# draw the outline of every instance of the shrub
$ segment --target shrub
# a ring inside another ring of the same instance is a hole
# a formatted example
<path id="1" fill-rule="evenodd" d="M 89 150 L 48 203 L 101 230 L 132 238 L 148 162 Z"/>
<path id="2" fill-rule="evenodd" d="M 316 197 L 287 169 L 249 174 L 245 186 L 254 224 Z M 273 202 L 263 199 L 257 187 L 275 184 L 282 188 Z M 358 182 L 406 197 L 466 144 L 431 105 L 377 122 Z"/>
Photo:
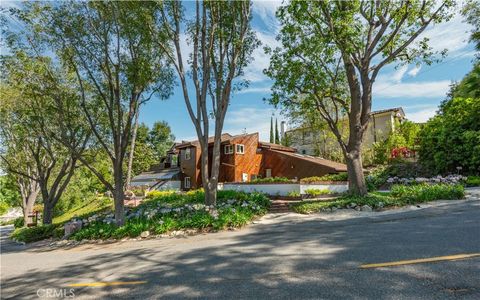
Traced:
<path id="1" fill-rule="evenodd" d="M 13 220 L 13 224 L 15 228 L 20 228 L 24 226 L 24 217 L 19 217 Z"/>
<path id="2" fill-rule="evenodd" d="M 308 189 L 304 191 L 307 195 L 314 196 L 325 195 L 330 194 L 330 191 L 327 189 Z"/>
<path id="3" fill-rule="evenodd" d="M 480 176 L 468 176 L 466 181 L 466 185 L 469 186 L 480 186 Z"/>
<path id="4" fill-rule="evenodd" d="M 27 243 L 33 242 L 53 237 L 59 237 L 63 236 L 63 227 L 59 227 L 56 225 L 50 224 L 52 225 L 44 225 L 35 227 L 25 228 L 18 228 L 12 233 L 11 237 L 15 240 Z"/>
<path id="5" fill-rule="evenodd" d="M 464 197 L 464 187 L 461 185 L 447 185 L 445 184 L 431 185 L 424 184 L 411 186 L 397 185 L 393 186 L 391 193 L 371 193 L 365 196 L 358 196 L 346 195 L 331 201 L 326 201 L 304 202 L 292 205 L 292 209 L 296 212 L 306 214 L 322 211 L 333 207 L 340 208 L 344 208 L 355 205 L 358 206 L 368 205 L 372 208 L 395 206 L 403 206 L 409 204 L 413 204 L 436 200 L 447 200 L 460 199 Z"/>
<path id="6" fill-rule="evenodd" d="M 448 200 L 459 199 L 464 198 L 464 189 L 463 185 L 457 184 L 458 185 L 440 184 L 429 185 L 427 184 L 420 184 L 416 185 L 407 186 L 403 185 L 396 185 L 392 186 L 391 191 L 391 196 L 402 199 L 402 201 L 406 203 L 411 204 L 430 201 L 437 200 Z"/>
<path id="7" fill-rule="evenodd" d="M 343 173 L 333 174 L 329 174 L 322 176 L 321 177 L 317 176 L 303 178 L 299 181 L 302 183 L 311 183 L 325 181 L 347 181 L 348 179 L 348 174 L 345 172 L 341 172 Z"/>
<path id="8" fill-rule="evenodd" d="M 168 194 L 146 201 L 134 209 L 128 212 L 126 224 L 120 227 L 116 227 L 112 220 L 106 219 L 94 221 L 77 232 L 70 237 L 76 240 L 89 239 L 99 239 L 133 237 L 139 236 L 145 230 L 157 234 L 165 233 L 173 230 L 188 229 L 202 229 L 206 228 L 221 229 L 229 227 L 237 227 L 245 225 L 256 216 L 266 214 L 270 201 L 265 195 L 258 193 L 248 193 L 233 191 L 219 191 L 217 195 L 217 208 L 208 207 L 202 204 L 204 193 L 202 189 L 186 193 L 176 193 Z"/>
<path id="9" fill-rule="evenodd" d="M 250 181 L 250 183 L 258 184 L 265 183 L 289 183 L 294 181 L 285 177 L 269 177 L 267 178 L 257 178 L 253 180 Z"/>
<path id="10" fill-rule="evenodd" d="M 154 190 L 147 192 L 147 193 L 145 197 L 147 199 L 151 199 L 165 196 L 166 195 L 174 194 L 177 192 L 172 190 L 168 190 L 162 191 Z"/>
<path id="11" fill-rule="evenodd" d="M 300 197 L 301 195 L 299 191 L 290 191 L 287 195 L 287 196 L 292 197 Z"/>

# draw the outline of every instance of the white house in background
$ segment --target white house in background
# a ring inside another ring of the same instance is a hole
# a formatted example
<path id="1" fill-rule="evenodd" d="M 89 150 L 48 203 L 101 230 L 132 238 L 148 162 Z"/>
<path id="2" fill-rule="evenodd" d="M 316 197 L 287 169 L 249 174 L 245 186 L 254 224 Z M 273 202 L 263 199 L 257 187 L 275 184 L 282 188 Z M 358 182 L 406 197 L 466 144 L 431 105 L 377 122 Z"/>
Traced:
<path id="1" fill-rule="evenodd" d="M 312 128 L 297 128 L 289 130 L 285 130 L 285 123 L 282 122 L 281 127 L 282 139 L 287 138 L 289 145 L 297 149 L 299 153 L 316 156 L 323 156 L 322 154 L 335 151 L 339 152 L 340 149 L 336 140 L 329 129 L 313 131 Z M 366 148 L 372 147 L 373 143 L 383 141 L 393 132 L 397 129 L 396 124 L 401 123 L 405 118 L 404 110 L 400 107 L 387 109 L 371 112 L 371 116 L 366 133 L 365 133 L 363 146 Z"/>

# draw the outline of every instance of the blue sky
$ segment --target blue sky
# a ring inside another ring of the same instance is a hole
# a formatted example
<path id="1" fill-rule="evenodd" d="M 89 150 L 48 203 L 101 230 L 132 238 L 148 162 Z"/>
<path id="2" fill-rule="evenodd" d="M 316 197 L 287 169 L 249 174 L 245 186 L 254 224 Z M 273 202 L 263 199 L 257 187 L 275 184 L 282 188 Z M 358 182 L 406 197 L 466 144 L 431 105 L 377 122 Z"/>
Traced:
<path id="1" fill-rule="evenodd" d="M 443 100 L 451 82 L 460 80 L 471 69 L 474 52 L 473 45 L 468 43 L 469 26 L 462 22 L 461 16 L 455 16 L 451 21 L 431 27 L 424 34 L 430 38 L 431 44 L 436 50 L 448 49 L 448 56 L 441 62 L 430 66 L 424 65 L 417 66 L 413 65 L 396 68 L 392 65 L 384 68 L 374 86 L 373 103 L 374 110 L 400 106 L 404 108 L 408 119 L 422 123 L 435 114 L 438 104 Z M 268 140 L 270 123 L 270 117 L 274 112 L 280 120 L 284 118 L 270 105 L 262 100 L 269 97 L 272 82 L 261 72 L 269 65 L 269 57 L 263 53 L 262 46 L 254 52 L 254 62 L 246 68 L 245 77 L 251 82 L 249 87 L 233 96 L 225 121 L 224 132 L 235 134 L 243 132 L 259 132 L 261 139 Z M 177 140 L 183 140 L 196 139 L 195 131 L 186 110 L 181 90 L 176 88 L 173 95 L 168 100 L 162 101 L 155 99 L 146 104 L 141 110 L 141 120 L 149 125 L 158 120 L 165 120 L 170 124 Z M 281 3 L 277 1 L 255 1 L 253 7 L 253 25 L 258 37 L 264 45 L 275 46 L 279 45 L 275 38 L 279 28 L 274 14 L 276 9 Z"/>
<path id="2" fill-rule="evenodd" d="M 413 65 L 396 68 L 393 64 L 383 69 L 374 85 L 373 102 L 373 110 L 402 106 L 408 119 L 422 123 L 435 114 L 438 105 L 445 97 L 451 83 L 460 80 L 472 67 L 472 61 L 475 53 L 472 45 L 468 43 L 469 33 L 469 26 L 462 22 L 462 17 L 457 15 L 450 22 L 432 26 L 423 33 L 430 38 L 430 45 L 437 50 L 448 49 L 448 56 L 441 62 L 430 66 L 424 65 L 417 66 Z M 243 132 L 259 132 L 261 139 L 268 140 L 271 115 L 275 113 L 279 120 L 285 119 L 274 108 L 262 100 L 269 97 L 272 81 L 263 75 L 263 70 L 269 66 L 269 58 L 263 51 L 263 46 L 268 45 L 274 47 L 279 45 L 275 38 L 280 26 L 275 17 L 275 10 L 282 3 L 278 1 L 254 1 L 252 25 L 263 45 L 254 51 L 254 61 L 245 69 L 245 78 L 250 81 L 250 87 L 234 94 L 225 121 L 224 132 L 235 134 Z M 164 120 L 169 123 L 178 141 L 196 139 L 195 131 L 187 113 L 182 92 L 177 85 L 172 96 L 167 100 L 153 99 L 141 108 L 140 120 L 150 126 L 156 121 Z M 15 6 L 19 2 L 3 2 L 1 6 Z"/>

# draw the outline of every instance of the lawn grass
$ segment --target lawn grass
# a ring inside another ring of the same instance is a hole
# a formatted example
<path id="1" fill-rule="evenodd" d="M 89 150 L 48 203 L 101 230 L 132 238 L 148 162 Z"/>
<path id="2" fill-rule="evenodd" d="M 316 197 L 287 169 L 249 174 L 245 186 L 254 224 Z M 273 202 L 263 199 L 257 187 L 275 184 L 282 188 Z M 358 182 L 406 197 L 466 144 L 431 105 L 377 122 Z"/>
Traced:
<path id="1" fill-rule="evenodd" d="M 463 185 L 450 185 L 446 184 L 428 185 L 419 184 L 410 186 L 398 185 L 393 186 L 391 192 L 372 192 L 363 197 L 359 196 L 345 195 L 334 200 L 328 201 L 307 201 L 291 205 L 292 210 L 298 213 L 305 214 L 320 212 L 333 208 L 345 208 L 353 206 L 360 206 L 367 205 L 374 209 L 386 207 L 398 207 L 410 204 L 414 204 L 437 200 L 447 200 L 460 199 L 464 198 L 464 189 Z"/>
<path id="2" fill-rule="evenodd" d="M 25 227 L 17 228 L 12 232 L 11 237 L 18 241 L 29 243 L 53 237 L 62 237 L 64 233 L 63 224 L 74 218 L 82 219 L 92 215 L 112 210 L 112 199 L 105 197 L 98 197 L 71 209 L 63 214 L 54 218 L 51 225 L 42 225 L 34 227 Z"/>

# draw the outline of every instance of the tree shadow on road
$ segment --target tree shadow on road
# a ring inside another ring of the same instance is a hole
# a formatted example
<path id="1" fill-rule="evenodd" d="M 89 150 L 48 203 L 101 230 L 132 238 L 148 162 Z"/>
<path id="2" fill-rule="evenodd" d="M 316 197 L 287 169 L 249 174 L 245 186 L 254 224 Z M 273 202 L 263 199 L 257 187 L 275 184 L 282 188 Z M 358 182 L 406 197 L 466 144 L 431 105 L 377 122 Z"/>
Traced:
<path id="1" fill-rule="evenodd" d="M 146 281 L 146 284 L 111 287 L 91 287 L 75 288 L 75 294 L 80 297 L 131 298 L 145 299 L 154 298 L 330 298 L 403 298 L 476 298 L 480 296 L 478 259 L 377 269 L 358 269 L 361 264 L 471 252 L 478 252 L 478 238 L 479 226 L 476 214 L 467 214 L 459 223 L 454 214 L 444 215 L 434 215 L 430 218 L 392 219 L 383 222 L 368 220 L 325 222 L 311 220 L 293 223 L 287 221 L 271 225 L 252 226 L 248 232 L 237 231 L 229 236 L 224 233 L 207 235 L 212 240 L 226 238 L 225 243 L 194 243 L 202 237 L 189 237 L 184 250 L 159 239 L 146 248 L 140 243 L 137 249 L 118 249 L 108 253 L 81 258 L 77 262 L 54 269 L 34 269 L 28 274 L 16 277 L 2 277 L 2 298 L 16 297 L 25 298 L 35 296 L 38 288 L 66 288 L 68 284 L 86 282 L 117 281 Z"/>

